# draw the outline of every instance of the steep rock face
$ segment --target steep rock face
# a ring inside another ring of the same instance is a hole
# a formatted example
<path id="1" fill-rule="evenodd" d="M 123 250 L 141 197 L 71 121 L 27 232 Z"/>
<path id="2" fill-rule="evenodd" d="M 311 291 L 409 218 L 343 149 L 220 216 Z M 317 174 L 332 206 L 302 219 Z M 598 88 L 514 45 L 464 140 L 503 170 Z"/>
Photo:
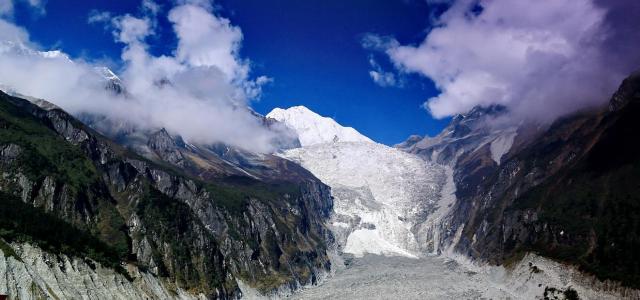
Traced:
<path id="1" fill-rule="evenodd" d="M 511 148 L 517 128 L 501 121 L 506 112 L 506 107 L 496 105 L 487 107 L 476 107 L 468 113 L 455 116 L 450 123 L 439 135 L 432 137 L 411 136 L 408 140 L 394 147 L 407 152 L 419 155 L 431 161 L 446 165 L 455 166 L 459 155 L 475 151 L 485 145 L 489 145 L 492 152 L 492 157 L 498 165 L 501 159 Z"/>
<path id="2" fill-rule="evenodd" d="M 633 101 L 639 97 L 640 85 L 640 72 L 636 72 L 626 79 L 625 79 L 620 87 L 614 94 L 609 104 L 609 111 L 616 111 L 624 107 L 628 102 Z"/>
<path id="3" fill-rule="evenodd" d="M 121 274 L 92 261 L 67 256 L 48 253 L 39 248 L 29 244 L 16 244 L 6 246 L 11 247 L 12 255 L 0 255 L 0 274 L 6 274 L 0 278 L 0 294 L 10 295 L 17 299 L 120 299 L 168 299 L 173 298 L 194 299 L 198 296 L 204 297 L 204 295 L 193 295 L 182 289 L 173 287 L 147 272 L 141 272 L 134 268 L 130 269 L 133 278 L 127 278 Z"/>
<path id="4" fill-rule="evenodd" d="M 101 76 L 104 82 L 104 86 L 107 91 L 112 93 L 116 95 L 121 95 L 128 96 L 128 94 L 124 84 L 119 77 L 108 68 L 106 67 L 95 67 L 95 72 Z"/>
<path id="5" fill-rule="evenodd" d="M 458 249 L 476 257 L 499 263 L 513 258 L 524 252 L 534 251 L 559 260 L 575 264 L 602 279 L 612 279 L 638 289 L 639 276 L 638 253 L 640 230 L 636 216 L 640 210 L 638 194 L 640 175 L 640 149 L 634 138 L 640 128 L 637 116 L 640 112 L 640 92 L 637 75 L 626 80 L 611 101 L 612 111 L 602 110 L 578 113 L 558 121 L 525 144 L 503 164 L 490 170 L 479 171 L 475 166 L 478 160 L 471 157 L 459 162 L 459 201 L 468 204 L 468 219 Z"/>
<path id="6" fill-rule="evenodd" d="M 168 132 L 165 128 L 151 129 L 140 129 L 125 123 L 121 124 L 93 115 L 84 115 L 81 119 L 89 121 L 89 127 L 99 131 L 126 148 L 150 160 L 160 164 L 172 166 L 189 175 L 205 180 L 218 180 L 230 177 L 248 177 L 261 181 L 273 182 L 282 181 L 289 181 L 298 182 L 302 179 L 317 180 L 305 170 L 269 153 L 257 153 L 222 143 L 204 144 L 194 143 L 183 140 L 181 136 Z M 276 151 L 298 147 L 300 144 L 294 131 L 280 122 L 260 115 L 250 110 L 253 115 L 262 122 L 263 126 L 275 133 L 272 143 Z"/>
<path id="7" fill-rule="evenodd" d="M 398 149 L 421 157 L 426 160 L 443 166 L 448 170 L 446 192 L 442 192 L 443 202 L 447 203 L 447 209 L 440 209 L 438 213 L 438 222 L 433 225 L 431 236 L 438 246 L 434 249 L 434 253 L 445 251 L 451 253 L 460 240 L 463 231 L 470 217 L 472 208 L 470 202 L 462 201 L 460 195 L 465 192 L 465 186 L 474 187 L 481 182 L 499 166 L 503 160 L 507 159 L 512 151 L 516 151 L 522 139 L 518 127 L 504 121 L 507 111 L 504 106 L 495 105 L 487 107 L 476 107 L 467 113 L 455 116 L 447 127 L 443 129 L 441 133 L 434 137 L 423 137 L 416 135 L 410 137 L 404 142 L 393 146 Z M 460 177 L 465 176 L 468 172 L 472 172 L 474 181 L 467 181 L 461 183 Z"/>
<path id="8" fill-rule="evenodd" d="M 165 161 L 177 166 L 181 167 L 185 167 L 184 157 L 178 149 L 185 146 L 184 142 L 180 139 L 174 140 L 164 128 L 150 135 L 147 145 L 161 160 Z"/>
<path id="9" fill-rule="evenodd" d="M 236 281 L 240 279 L 265 293 L 285 285 L 291 288 L 314 281 L 331 266 L 325 251 L 332 236 L 323 224 L 333 207 L 328 188 L 298 166 L 288 178 L 266 182 L 246 177 L 220 178 L 214 181 L 191 177 L 179 168 L 163 167 L 132 154 L 103 137 L 57 108 L 46 110 L 25 101 L 2 94 L 2 109 L 2 178 L 0 189 L 19 198 L 24 202 L 45 210 L 59 218 L 89 232 L 119 254 L 109 262 L 115 265 L 120 261 L 128 260 L 141 269 L 193 293 L 201 293 L 210 298 L 226 298 L 240 296 Z M 170 148 L 181 145 L 171 143 L 172 138 L 165 132 L 149 142 L 150 147 L 172 160 Z M 22 236 L 9 236 L 19 241 Z"/>
<path id="10" fill-rule="evenodd" d="M 609 279 L 637 288 L 639 269 L 637 252 L 640 229 L 637 225 L 639 178 L 640 151 L 634 138 L 640 128 L 637 118 L 640 96 L 638 75 L 634 75 L 625 80 L 610 102 L 609 109 L 604 108 L 582 111 L 563 118 L 547 126 L 523 123 L 516 127 L 495 127 L 501 117 L 485 118 L 497 112 L 478 114 L 485 109 L 477 108 L 466 115 L 455 117 L 450 125 L 437 137 L 419 140 L 415 137 L 396 147 L 421 155 L 426 159 L 453 166 L 456 191 L 456 200 L 449 214 L 448 230 L 441 232 L 440 238 L 454 246 L 456 251 L 476 259 L 497 264 L 509 264 L 520 259 L 526 252 L 534 252 L 567 263 L 573 264 L 601 279 Z"/>

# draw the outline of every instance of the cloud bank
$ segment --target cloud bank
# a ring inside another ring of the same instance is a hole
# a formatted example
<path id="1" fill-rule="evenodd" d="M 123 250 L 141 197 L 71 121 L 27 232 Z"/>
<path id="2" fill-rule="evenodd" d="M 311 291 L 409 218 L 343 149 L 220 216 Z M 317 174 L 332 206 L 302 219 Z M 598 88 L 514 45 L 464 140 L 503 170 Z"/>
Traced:
<path id="1" fill-rule="evenodd" d="M 173 27 L 178 43 L 171 55 L 154 56 L 148 50 L 150 37 L 156 34 L 156 19 L 162 12 L 161 7 L 149 0 L 143 0 L 139 15 L 122 15 L 114 16 L 108 12 L 92 12 L 88 17 L 88 22 L 95 26 L 101 26 L 113 33 L 114 40 L 123 45 L 121 56 L 124 66 L 118 74 L 127 92 L 124 96 L 105 92 L 105 78 L 96 71 L 96 65 L 79 59 L 71 59 L 61 51 L 38 51 L 38 46 L 30 40 L 26 30 L 13 24 L 8 18 L 0 19 L 0 82 L 23 94 L 48 100 L 76 115 L 95 115 L 108 118 L 114 124 L 121 123 L 143 130 L 163 127 L 171 132 L 179 134 L 188 142 L 209 144 L 220 142 L 259 152 L 273 151 L 273 144 L 279 134 L 263 126 L 261 120 L 253 115 L 248 106 L 252 100 L 260 96 L 262 86 L 270 81 L 269 77 L 261 76 L 254 79 L 250 78 L 250 62 L 240 57 L 239 52 L 243 38 L 241 29 L 231 24 L 229 20 L 216 15 L 209 1 L 181 1 L 167 12 L 168 19 Z"/>
<path id="2" fill-rule="evenodd" d="M 519 118 L 528 118 L 540 121 L 551 121 L 559 116 L 606 101 L 625 77 L 640 67 L 640 51 L 636 51 L 640 41 L 640 2 L 620 0 L 605 1 L 583 0 L 535 0 L 460 0 L 453 3 L 436 21 L 433 27 L 419 45 L 403 45 L 394 39 L 371 35 L 365 38 L 363 47 L 383 51 L 400 71 L 420 74 L 432 79 L 441 94 L 427 100 L 424 105 L 434 117 L 440 118 L 466 112 L 478 105 L 503 104 Z"/>

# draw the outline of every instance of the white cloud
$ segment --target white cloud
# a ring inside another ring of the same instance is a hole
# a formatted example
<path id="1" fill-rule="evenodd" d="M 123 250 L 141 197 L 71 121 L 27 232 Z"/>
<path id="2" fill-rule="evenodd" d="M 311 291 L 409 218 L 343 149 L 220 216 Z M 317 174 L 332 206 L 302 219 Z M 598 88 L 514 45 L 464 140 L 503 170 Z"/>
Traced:
<path id="1" fill-rule="evenodd" d="M 8 22 L 0 21 L 0 39 L 16 36 L 22 42 L 12 49 L 0 47 L 0 83 L 9 85 L 20 93 L 49 100 L 75 115 L 88 114 L 104 116 L 117 123 L 123 122 L 142 129 L 165 128 L 171 132 L 179 134 L 189 142 L 210 143 L 221 142 L 259 152 L 271 152 L 278 133 L 265 128 L 259 119 L 255 118 L 247 107 L 252 99 L 260 96 L 262 86 L 273 80 L 265 76 L 259 76 L 254 80 L 249 77 L 250 69 L 248 61 L 239 57 L 238 51 L 241 45 L 242 33 L 226 19 L 219 17 L 208 8 L 191 4 L 182 4 L 168 10 L 169 19 L 173 24 L 178 43 L 173 55 L 155 56 L 148 52 L 148 38 L 155 34 L 155 14 L 161 11 L 153 7 L 149 1 L 144 1 L 140 16 L 129 15 L 113 16 L 109 13 L 93 12 L 89 17 L 89 22 L 102 23 L 113 32 L 115 41 L 123 44 L 122 59 L 124 64 L 119 76 L 127 88 L 128 96 L 115 96 L 104 91 L 104 79 L 95 73 L 95 65 L 79 60 L 70 60 L 61 55 L 53 58 L 42 55 L 26 55 L 29 43 L 27 31 Z"/>
<path id="2" fill-rule="evenodd" d="M 42 15 L 46 13 L 45 8 L 46 0 L 27 0 L 27 2 L 31 7 L 33 9 L 38 13 Z"/>
<path id="3" fill-rule="evenodd" d="M 371 70 L 369 73 L 370 76 L 374 82 L 382 87 L 396 86 L 396 81 L 395 77 L 393 73 L 385 72 L 380 72 Z"/>
<path id="4" fill-rule="evenodd" d="M 0 16 L 12 16 L 14 11 L 14 7 L 13 0 L 0 0 Z"/>
<path id="5" fill-rule="evenodd" d="M 106 11 L 101 11 L 93 10 L 89 13 L 88 22 L 89 24 L 100 23 L 106 23 L 110 22 L 112 18 L 111 13 Z"/>
<path id="6" fill-rule="evenodd" d="M 186 4 L 170 10 L 169 19 L 173 24 L 179 40 L 177 51 L 177 58 L 183 63 L 196 67 L 216 67 L 231 79 L 242 79 L 246 78 L 249 68 L 247 64 L 238 58 L 238 53 L 243 37 L 240 29 L 230 24 L 228 19 L 215 16 L 202 7 L 190 4 Z"/>
<path id="7" fill-rule="evenodd" d="M 17 42 L 21 42 L 25 43 L 29 40 L 29 36 L 28 32 L 24 29 L 15 25 L 14 24 L 0 18 L 0 40 L 7 41 Z"/>
<path id="8" fill-rule="evenodd" d="M 398 87 L 403 86 L 399 79 L 397 79 L 395 74 L 391 72 L 387 72 L 383 70 L 381 66 L 375 61 L 373 57 L 370 57 L 369 60 L 370 65 L 373 69 L 368 72 L 370 76 L 375 83 L 382 87 Z"/>
<path id="9" fill-rule="evenodd" d="M 114 35 L 117 41 L 126 44 L 137 43 L 141 42 L 148 36 L 153 33 L 151 26 L 151 22 L 146 18 L 138 18 L 127 14 L 127 15 L 115 17 L 112 21 L 115 28 Z"/>
<path id="10" fill-rule="evenodd" d="M 210 12 L 213 10 L 213 1 L 211 0 L 177 0 L 176 2 L 180 5 L 192 5 L 200 7 Z"/>
<path id="11" fill-rule="evenodd" d="M 143 0 L 142 3 L 142 10 L 148 14 L 151 15 L 155 16 L 156 15 L 160 12 L 161 6 L 155 2 L 151 0 Z"/>
<path id="12" fill-rule="evenodd" d="M 384 51 L 390 48 L 398 47 L 399 43 L 391 37 L 375 35 L 370 33 L 365 35 L 361 43 L 364 48 L 370 50 Z"/>
<path id="13" fill-rule="evenodd" d="M 0 17 L 11 18 L 13 17 L 15 7 L 15 3 L 19 2 L 23 2 L 25 4 L 30 8 L 37 14 L 42 15 L 46 13 L 45 8 L 46 0 L 0 0 Z"/>
<path id="14" fill-rule="evenodd" d="M 442 15 L 420 45 L 401 45 L 397 41 L 373 36 L 367 39 L 363 45 L 373 48 L 383 49 L 397 68 L 405 72 L 419 73 L 433 80 L 440 91 L 439 95 L 428 100 L 424 105 L 437 118 L 465 112 L 477 105 L 504 104 L 517 115 L 548 121 L 574 110 L 606 101 L 622 79 L 639 66 L 609 63 L 612 57 L 622 54 L 605 50 L 610 41 L 608 37 L 615 28 L 608 26 L 607 9 L 589 0 L 541 0 L 537 1 L 521 0 L 464 0 L 456 2 Z M 637 61 L 638 54 L 630 54 L 629 61 Z"/>

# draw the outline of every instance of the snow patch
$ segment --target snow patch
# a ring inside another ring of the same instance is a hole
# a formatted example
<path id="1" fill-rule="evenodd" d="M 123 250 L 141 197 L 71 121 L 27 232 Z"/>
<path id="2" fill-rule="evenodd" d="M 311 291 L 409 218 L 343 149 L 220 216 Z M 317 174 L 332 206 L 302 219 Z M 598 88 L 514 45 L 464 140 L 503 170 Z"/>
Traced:
<path id="1" fill-rule="evenodd" d="M 499 136 L 491 142 L 490 147 L 492 159 L 499 165 L 501 159 L 504 154 L 508 153 L 513 143 L 514 139 L 516 135 L 516 132 L 508 132 Z"/>

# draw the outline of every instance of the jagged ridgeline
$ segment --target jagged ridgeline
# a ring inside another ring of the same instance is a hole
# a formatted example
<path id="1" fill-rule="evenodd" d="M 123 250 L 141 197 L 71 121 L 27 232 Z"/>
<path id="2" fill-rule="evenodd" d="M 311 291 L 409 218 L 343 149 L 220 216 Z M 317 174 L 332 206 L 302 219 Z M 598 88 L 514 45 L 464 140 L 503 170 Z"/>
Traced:
<path id="1" fill-rule="evenodd" d="M 128 281 L 135 283 L 142 280 L 141 274 L 149 274 L 175 295 L 180 291 L 193 295 L 202 294 L 208 298 L 231 298 L 240 296 L 239 280 L 264 293 L 283 287 L 290 288 L 315 281 L 330 268 L 326 241 L 333 240 L 324 222 L 331 212 L 332 202 L 329 189 L 304 169 L 291 167 L 278 172 L 289 172 L 287 176 L 266 180 L 237 176 L 197 176 L 174 165 L 150 161 L 121 147 L 56 107 L 40 107 L 29 101 L 0 93 L 0 247 L 7 261 L 20 261 L 23 248 L 35 246 L 50 254 L 72 257 L 113 270 Z M 39 293 L 55 298 L 60 296 L 43 281 L 33 280 L 32 287 Z M 149 298 L 162 298 L 142 288 L 140 295 Z"/>

